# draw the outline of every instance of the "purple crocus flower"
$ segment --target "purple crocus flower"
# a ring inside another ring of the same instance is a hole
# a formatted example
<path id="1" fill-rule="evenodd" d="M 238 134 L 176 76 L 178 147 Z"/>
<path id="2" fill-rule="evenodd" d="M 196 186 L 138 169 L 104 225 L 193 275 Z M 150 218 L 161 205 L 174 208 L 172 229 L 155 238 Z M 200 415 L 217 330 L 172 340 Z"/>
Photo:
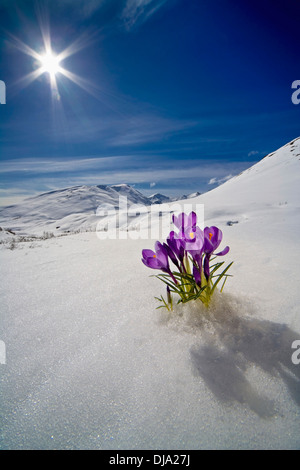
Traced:
<path id="1" fill-rule="evenodd" d="M 168 252 L 165 246 L 161 244 L 158 240 L 155 244 L 155 251 L 147 249 L 142 250 L 142 257 L 143 255 L 142 262 L 148 267 L 154 269 L 158 269 L 169 274 L 177 285 L 177 281 L 173 275 L 170 269 L 168 259 Z"/>
<path id="2" fill-rule="evenodd" d="M 218 253 L 214 253 L 214 252 L 219 246 L 222 240 L 223 236 L 222 231 L 213 225 L 212 227 L 206 227 L 204 230 L 204 252 L 209 255 L 213 254 L 216 256 L 221 256 L 226 254 L 229 252 L 229 248 L 227 245 L 222 251 Z"/>
<path id="3" fill-rule="evenodd" d="M 142 250 L 142 257 L 143 255 L 142 261 L 146 266 L 151 268 L 154 269 L 159 269 L 164 271 L 167 272 L 170 270 L 168 260 L 168 256 L 165 249 L 161 243 L 157 241 L 155 244 L 155 251 L 154 251 L 147 249 Z"/>
<path id="4" fill-rule="evenodd" d="M 192 211 L 189 215 L 182 213 L 177 216 L 173 215 L 172 219 L 179 232 L 171 231 L 165 243 L 155 242 L 155 250 L 144 249 L 142 252 L 142 262 L 148 267 L 152 269 L 158 269 L 167 274 L 162 274 L 155 276 L 167 284 L 167 303 L 162 297 L 160 299 L 168 310 L 172 310 L 172 299 L 171 292 L 178 293 L 180 297 L 178 302 L 186 302 L 190 300 L 198 298 L 207 306 L 208 306 L 216 286 L 220 280 L 225 274 L 232 263 L 220 274 L 216 282 L 211 279 L 218 275 L 212 276 L 224 263 L 216 263 L 211 274 L 210 271 L 210 261 L 213 255 L 218 256 L 226 255 L 229 251 L 229 245 L 222 250 L 218 251 L 220 245 L 222 241 L 223 235 L 221 230 L 215 226 L 207 227 L 202 231 L 197 224 L 197 215 Z M 179 272 L 172 272 L 174 265 L 176 266 Z M 170 277 L 177 288 L 172 287 L 169 277 Z M 201 292 L 206 288 L 205 295 Z M 172 262 L 171 269 L 169 263 Z"/>
<path id="5" fill-rule="evenodd" d="M 214 226 L 209 227 L 205 227 L 204 232 L 204 243 L 203 250 L 205 254 L 204 263 L 204 272 L 207 280 L 209 277 L 209 261 L 212 254 L 216 256 L 221 256 L 226 255 L 229 251 L 229 246 L 227 246 L 221 251 L 215 254 L 214 252 L 219 246 L 222 240 L 223 236 L 222 231 Z"/>

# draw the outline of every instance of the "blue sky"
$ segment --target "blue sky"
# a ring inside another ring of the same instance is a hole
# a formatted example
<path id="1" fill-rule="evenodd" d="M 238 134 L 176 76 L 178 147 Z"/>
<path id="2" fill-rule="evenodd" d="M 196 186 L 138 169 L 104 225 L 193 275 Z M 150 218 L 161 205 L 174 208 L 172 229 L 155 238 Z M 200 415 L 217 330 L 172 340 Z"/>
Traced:
<path id="1" fill-rule="evenodd" d="M 0 77 L 7 85 L 6 104 L 0 106 L 0 204 L 7 204 L 40 192 L 77 185 L 129 183 L 146 194 L 157 192 L 173 195 L 209 190 L 300 135 L 300 106 L 292 103 L 292 82 L 300 79 L 299 55 L 300 33 L 300 3 L 295 0 L 245 0 L 238 2 L 234 0 L 64 0 L 58 1 L 2 0 L 0 6 Z M 41 63 L 27 51 L 43 54 L 43 39 L 51 37 L 52 52 L 69 54 L 60 64 L 69 74 L 69 78 L 62 73 L 56 75 L 57 90 L 51 85 L 49 73 L 40 74 L 33 82 L 28 79 Z"/>

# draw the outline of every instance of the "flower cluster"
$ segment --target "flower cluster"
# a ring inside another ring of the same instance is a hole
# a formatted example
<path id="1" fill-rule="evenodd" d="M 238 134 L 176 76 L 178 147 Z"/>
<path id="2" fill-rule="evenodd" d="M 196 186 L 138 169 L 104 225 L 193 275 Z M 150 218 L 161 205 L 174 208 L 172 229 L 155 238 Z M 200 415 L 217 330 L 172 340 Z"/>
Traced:
<path id="1" fill-rule="evenodd" d="M 163 274 L 160 274 L 156 276 L 167 285 L 167 302 L 163 297 L 157 298 L 163 304 L 159 307 L 165 307 L 169 310 L 173 310 L 173 302 L 172 293 L 180 295 L 177 303 L 199 299 L 204 305 L 208 306 L 215 290 L 222 278 L 223 280 L 221 291 L 222 291 L 228 276 L 227 272 L 232 264 L 231 262 L 221 273 L 217 274 L 217 272 L 225 262 L 219 262 L 211 263 L 215 261 L 217 257 L 226 255 L 229 251 L 228 245 L 222 250 L 216 253 L 216 251 L 221 243 L 223 236 L 222 231 L 218 228 L 214 226 L 206 227 L 202 231 L 197 225 L 197 215 L 193 211 L 189 215 L 182 213 L 177 216 L 173 215 L 173 222 L 178 231 L 171 231 L 165 243 L 155 242 L 155 251 L 147 249 L 142 250 L 142 262 L 149 268 L 161 270 Z"/>

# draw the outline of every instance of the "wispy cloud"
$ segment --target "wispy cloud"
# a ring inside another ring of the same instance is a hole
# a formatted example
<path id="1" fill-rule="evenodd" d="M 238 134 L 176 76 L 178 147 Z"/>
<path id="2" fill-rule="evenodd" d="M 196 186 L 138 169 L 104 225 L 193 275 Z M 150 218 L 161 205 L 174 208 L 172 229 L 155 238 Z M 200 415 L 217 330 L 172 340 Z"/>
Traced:
<path id="1" fill-rule="evenodd" d="M 251 162 L 239 161 L 231 162 L 187 159 L 175 160 L 171 162 L 163 159 L 159 155 L 127 156 L 118 156 L 99 158 L 71 158 L 60 160 L 47 159 L 15 160 L 3 162 L 0 168 L 1 185 L 0 194 L 0 206 L 12 204 L 30 196 L 49 191 L 80 185 L 107 185 L 125 183 L 141 188 L 146 194 L 154 188 L 159 192 L 176 196 L 194 191 L 204 192 L 210 189 L 209 185 L 223 183 L 233 175 L 237 174 L 251 166 Z"/>
<path id="2" fill-rule="evenodd" d="M 126 161 L 128 163 L 128 157 L 120 156 L 112 156 L 108 157 L 71 158 L 59 159 L 49 159 L 45 158 L 31 159 L 23 158 L 3 161 L 0 168 L 0 174 L 4 175 L 9 173 L 13 174 L 22 174 L 26 175 L 54 173 L 55 174 L 76 172 L 75 173 L 97 170 L 103 171 L 115 168 L 121 165 L 126 167 Z"/>
<path id="3" fill-rule="evenodd" d="M 88 18 L 92 16 L 96 11 L 100 9 L 107 0 L 76 0 L 76 8 L 79 15 L 84 18 Z M 74 0 L 60 0 L 59 5 L 59 7 L 70 7 L 74 8 Z"/>
<path id="4" fill-rule="evenodd" d="M 141 145 L 153 142 L 162 141 L 172 135 L 179 135 L 189 130 L 193 130 L 202 123 L 191 120 L 181 120 L 162 116 L 154 112 L 148 111 L 139 112 L 138 110 L 134 110 L 124 115 L 117 114 L 108 116 L 102 116 L 91 119 L 80 119 L 76 116 L 71 116 L 63 120 L 62 125 L 55 127 L 55 137 L 56 141 L 61 142 L 68 141 L 74 143 L 98 142 L 100 137 L 103 146 L 110 147 Z M 12 122 L 12 128 L 15 129 L 17 124 Z M 49 133 L 49 130 L 45 128 L 45 134 Z M 22 127 L 20 122 L 20 130 L 22 133 Z"/>
<path id="5" fill-rule="evenodd" d="M 176 133 L 176 134 L 194 127 L 198 124 L 192 121 L 184 120 L 169 119 L 164 117 L 152 114 L 138 114 L 126 120 L 115 122 L 117 124 L 115 133 L 109 143 L 111 146 L 143 144 L 144 143 L 159 141 L 169 135 Z"/>
<path id="6" fill-rule="evenodd" d="M 121 17 L 125 24 L 126 29 L 130 29 L 139 24 L 143 23 L 148 19 L 169 0 L 127 0 L 124 9 L 123 9 Z"/>
<path id="7" fill-rule="evenodd" d="M 251 165 L 251 162 L 212 162 L 208 160 L 199 160 L 185 159 L 170 161 L 162 159 L 159 155 L 135 156 L 118 156 L 99 158 L 71 158 L 59 160 L 48 159 L 12 160 L 2 163 L 0 170 L 4 183 L 0 184 L 3 192 L 8 190 L 10 186 L 16 187 L 16 182 L 19 181 L 19 186 L 27 192 L 33 193 L 77 185 L 114 184 L 122 183 L 135 184 L 142 184 L 149 188 L 158 187 L 162 185 L 170 185 L 177 187 L 183 184 L 188 188 L 192 183 L 199 191 L 207 187 L 207 180 L 211 184 L 220 184 Z M 14 189 L 11 194 L 16 194 Z"/>
<path id="8" fill-rule="evenodd" d="M 148 19 L 166 3 L 171 0 L 122 0 L 124 1 L 115 2 L 115 12 L 116 16 L 109 19 L 113 22 L 116 20 L 125 25 L 125 30 L 129 30 L 138 25 L 142 24 Z M 113 2 L 110 0 L 76 0 L 76 15 L 84 19 L 87 19 L 91 17 L 103 7 L 107 6 L 108 4 Z M 58 3 L 60 8 L 74 8 L 74 0 L 62 0 Z"/>
<path id="9" fill-rule="evenodd" d="M 248 153 L 248 157 L 254 156 L 259 154 L 260 153 L 256 150 L 253 150 Z"/>

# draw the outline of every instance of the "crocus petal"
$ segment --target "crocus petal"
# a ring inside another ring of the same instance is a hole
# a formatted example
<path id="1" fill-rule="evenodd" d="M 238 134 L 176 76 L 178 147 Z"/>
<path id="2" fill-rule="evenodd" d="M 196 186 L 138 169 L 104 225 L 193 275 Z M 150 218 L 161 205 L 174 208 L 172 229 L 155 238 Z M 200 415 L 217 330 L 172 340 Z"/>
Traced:
<path id="1" fill-rule="evenodd" d="M 174 240 L 175 236 L 175 232 L 173 231 L 171 231 L 169 235 L 168 239 L 173 240 Z"/>
<path id="2" fill-rule="evenodd" d="M 198 227 L 192 228 L 193 227 L 188 227 L 184 234 L 185 244 L 185 250 L 191 254 L 193 256 L 197 253 L 202 254 L 203 250 L 204 240 L 204 234 L 202 230 Z"/>
<path id="3" fill-rule="evenodd" d="M 197 216 L 195 212 L 191 212 L 188 217 L 188 226 L 195 227 L 196 227 L 197 221 Z"/>
<path id="4" fill-rule="evenodd" d="M 205 253 L 210 254 L 215 250 L 217 249 L 220 244 L 222 240 L 223 235 L 221 230 L 214 226 L 210 226 L 212 227 L 205 227 L 204 232 L 205 243 L 204 244 L 204 249 Z"/>
<path id="5" fill-rule="evenodd" d="M 189 226 L 195 227 L 196 225 L 197 220 L 197 216 L 195 212 L 191 212 L 189 215 L 182 213 L 177 216 L 173 214 L 172 219 L 173 223 L 179 230 L 183 229 L 184 231 L 186 227 Z"/>
<path id="6" fill-rule="evenodd" d="M 157 259 L 159 260 L 163 268 L 169 270 L 168 255 L 166 248 L 158 241 L 155 243 L 156 255 Z"/>
<path id="7" fill-rule="evenodd" d="M 210 240 L 209 239 L 205 237 L 204 242 L 204 248 L 203 246 L 204 251 L 206 254 L 210 254 L 214 251 L 214 247 Z"/>
<path id="8" fill-rule="evenodd" d="M 171 260 L 175 265 L 179 270 L 179 265 L 177 260 L 176 255 L 171 247 L 165 243 L 163 245 L 168 255 Z"/>
<path id="9" fill-rule="evenodd" d="M 156 259 L 158 258 L 148 258 L 146 259 L 142 259 L 142 262 L 148 267 L 152 269 L 162 269 L 161 263 Z"/>
<path id="10" fill-rule="evenodd" d="M 222 231 L 215 226 L 210 226 L 212 227 L 206 227 L 205 232 L 205 234 L 209 239 L 214 247 L 214 250 L 219 246 L 222 240 L 223 236 Z"/>
<path id="11" fill-rule="evenodd" d="M 198 251 L 200 252 L 195 252 L 191 253 L 192 256 L 194 261 L 198 264 L 199 267 L 201 267 L 202 263 L 202 259 L 203 251 Z"/>
<path id="12" fill-rule="evenodd" d="M 184 244 L 181 239 L 175 238 L 176 235 L 175 232 L 171 232 L 168 239 L 167 238 L 167 243 L 168 245 L 176 255 L 180 261 L 182 261 L 184 256 Z"/>
<path id="13" fill-rule="evenodd" d="M 174 214 L 173 213 L 172 219 L 175 226 L 179 229 L 184 226 L 184 223 L 186 215 L 183 213 L 182 213 L 177 216 Z"/>
<path id="14" fill-rule="evenodd" d="M 228 247 L 230 246 L 226 246 L 221 252 L 217 253 L 214 254 L 217 256 L 221 256 L 226 255 L 229 251 L 230 248 Z"/>
<path id="15" fill-rule="evenodd" d="M 143 249 L 142 252 L 142 254 L 143 258 L 148 259 L 146 258 L 153 257 L 155 256 L 155 252 L 151 250 L 147 249 Z"/>

